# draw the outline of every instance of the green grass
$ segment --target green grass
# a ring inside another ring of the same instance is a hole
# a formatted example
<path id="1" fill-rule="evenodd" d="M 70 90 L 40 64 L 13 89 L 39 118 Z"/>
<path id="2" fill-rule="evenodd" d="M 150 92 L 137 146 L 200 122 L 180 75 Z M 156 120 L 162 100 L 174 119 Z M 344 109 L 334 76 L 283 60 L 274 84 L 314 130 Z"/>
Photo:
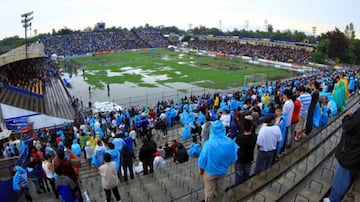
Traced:
<path id="1" fill-rule="evenodd" d="M 103 55 L 81 57 L 67 60 L 82 70 L 84 67 L 86 80 L 89 84 L 97 88 L 105 88 L 104 83 L 117 83 L 121 84 L 125 82 L 130 82 L 142 87 L 156 87 L 159 85 L 166 85 L 167 83 L 180 82 L 192 84 L 200 87 L 222 89 L 241 86 L 244 82 L 244 75 L 259 73 L 266 73 L 268 80 L 284 78 L 292 76 L 289 72 L 269 67 L 263 67 L 247 64 L 237 60 L 232 60 L 220 58 L 203 57 L 190 53 L 173 52 L 165 50 L 157 50 L 155 51 L 146 51 L 118 53 Z M 155 84 L 143 81 L 143 74 L 133 73 L 125 73 L 122 67 L 131 67 L 145 71 L 148 76 L 156 76 L 167 75 L 167 78 L 163 80 L 157 80 Z M 107 76 L 107 70 L 113 73 L 121 73 L 124 75 Z M 181 53 L 182 57 L 179 57 Z"/>

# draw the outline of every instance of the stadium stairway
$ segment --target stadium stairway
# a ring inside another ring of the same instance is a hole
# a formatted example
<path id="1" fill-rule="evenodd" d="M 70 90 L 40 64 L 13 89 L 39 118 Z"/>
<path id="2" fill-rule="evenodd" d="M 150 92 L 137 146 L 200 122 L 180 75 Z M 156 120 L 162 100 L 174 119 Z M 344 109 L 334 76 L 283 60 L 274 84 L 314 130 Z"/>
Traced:
<path id="1" fill-rule="evenodd" d="M 264 172 L 251 178 L 247 181 L 236 187 L 230 188 L 224 196 L 216 198 L 215 201 L 320 201 L 330 189 L 335 167 L 337 163 L 334 157 L 334 149 L 340 139 L 341 131 L 341 123 L 342 115 L 335 117 L 331 117 L 327 126 L 323 128 L 315 128 L 312 134 L 299 143 L 295 143 L 294 147 L 282 156 L 271 168 Z M 182 164 L 173 163 L 172 159 L 168 159 L 165 167 L 156 171 L 150 175 L 144 176 L 140 173 L 135 175 L 135 179 L 124 182 L 120 182 L 118 187 L 123 201 L 132 201 L 136 202 L 149 201 L 179 201 L 183 202 L 204 200 L 203 185 L 202 177 L 198 173 L 197 158 L 190 158 L 190 160 Z M 83 158 L 81 161 L 82 165 L 80 171 L 80 186 L 83 193 L 86 192 L 91 201 L 105 201 L 105 195 L 100 183 L 101 181 L 97 169 L 90 168 Z M 168 136 L 164 138 L 155 139 L 158 145 L 164 145 L 165 142 L 171 143 L 171 140 L 175 139 L 184 144 L 187 149 L 191 146 L 191 138 L 184 141 L 180 141 L 180 137 L 182 128 L 178 127 L 169 129 Z M 347 195 L 348 200 L 359 197 L 360 193 L 359 188 L 359 179 Z M 226 176 L 226 186 L 230 187 L 234 182 L 234 166 L 231 166 Z M 359 96 L 355 96 L 347 100 L 347 108 L 351 107 L 356 108 L 355 104 L 359 102 Z M 138 146 L 135 149 L 135 154 L 137 158 L 140 146 L 141 146 L 140 139 L 137 139 Z M 41 200 L 45 195 L 35 195 Z M 48 194 L 49 198 L 54 198 L 49 192 Z M 54 201 L 51 199 L 46 199 L 49 201 Z"/>
<path id="2" fill-rule="evenodd" d="M 46 110 L 48 115 L 67 119 L 73 120 L 75 115 L 74 109 L 72 107 L 69 103 L 68 100 L 69 100 L 62 84 L 60 84 L 60 80 L 56 79 L 52 79 L 50 83 L 44 88 L 46 88 L 45 93 L 46 91 L 44 98 L 46 102 L 46 106 L 45 104 Z"/>
<path id="3" fill-rule="evenodd" d="M 216 201 L 315 201 L 321 200 L 330 189 L 336 161 L 333 156 L 334 149 L 341 134 L 341 116 L 331 118 L 327 127 L 318 129 L 315 128 L 311 136 L 298 143 L 289 151 L 276 163 L 271 168 L 259 175 L 253 177 L 244 183 L 236 187 L 232 188 L 222 197 L 217 198 Z M 191 158 L 188 162 L 181 164 L 172 163 L 172 159 L 168 159 L 165 167 L 155 171 L 153 175 L 143 176 L 140 174 L 136 174 L 135 179 L 119 183 L 119 190 L 123 201 L 181 201 L 185 202 L 190 201 L 202 201 L 204 198 L 202 177 L 198 175 L 197 158 Z M 106 199 L 104 193 L 99 183 L 100 179 L 97 170 L 92 168 L 88 169 L 88 165 L 82 161 L 82 167 L 80 172 L 81 186 L 83 192 L 86 190 L 93 202 Z M 170 143 L 172 139 L 176 139 L 184 144 L 186 148 L 190 148 L 191 139 L 180 141 L 181 128 L 177 127 L 169 130 L 169 135 L 164 138 L 155 139 L 158 145 L 162 145 L 166 142 Z M 226 185 L 230 187 L 234 182 L 234 166 L 231 166 L 226 177 Z M 359 101 L 359 97 L 352 97 L 347 102 L 347 107 L 352 106 Z M 140 139 L 137 139 L 138 147 L 134 149 L 137 156 L 140 144 Z"/>
<path id="4" fill-rule="evenodd" d="M 4 104 L 24 109 L 41 113 L 46 114 L 45 103 L 45 102 L 44 98 L 42 98 L 25 94 L 6 89 L 2 89 L 0 95 L 0 102 Z"/>
<path id="5" fill-rule="evenodd" d="M 271 168 L 240 185 L 228 191 L 224 196 L 217 198 L 217 201 L 320 201 L 330 189 L 333 176 L 335 171 L 336 161 L 334 157 L 334 150 L 340 138 L 342 130 L 341 126 L 343 114 L 329 121 L 329 125 L 316 133 L 312 133 L 310 137 L 300 143 L 296 149 L 281 157 L 279 161 L 274 164 Z M 359 96 L 351 98 L 347 102 L 347 108 L 356 109 L 359 101 Z"/>

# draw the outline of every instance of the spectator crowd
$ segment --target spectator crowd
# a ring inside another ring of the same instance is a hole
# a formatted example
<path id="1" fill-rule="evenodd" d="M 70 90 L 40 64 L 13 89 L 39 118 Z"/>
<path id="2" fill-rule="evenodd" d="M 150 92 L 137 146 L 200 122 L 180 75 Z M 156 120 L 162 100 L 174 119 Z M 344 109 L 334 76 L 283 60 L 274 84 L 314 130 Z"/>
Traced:
<path id="1" fill-rule="evenodd" d="M 295 63 L 302 64 L 308 64 L 311 60 L 312 52 L 307 50 L 303 48 L 297 48 L 285 47 L 270 45 L 255 45 L 248 43 L 241 43 L 238 41 L 214 40 L 204 39 L 195 36 L 194 40 L 190 41 L 189 47 L 194 49 L 212 51 L 241 56 L 247 56 L 253 58 L 257 58 L 271 60 L 275 61 Z"/>
<path id="2" fill-rule="evenodd" d="M 45 50 L 45 54 L 49 56 L 52 54 L 67 56 L 80 55 L 97 52 L 125 50 L 147 48 L 166 48 L 170 44 L 168 40 L 157 30 L 131 30 L 123 29 L 121 30 L 109 31 L 83 32 L 75 33 L 64 35 L 51 35 L 45 36 L 40 40 L 44 44 Z"/>
<path id="3" fill-rule="evenodd" d="M 246 87 L 230 93 L 221 93 L 186 96 L 177 101 L 171 100 L 159 101 L 155 107 L 136 107 L 129 109 L 80 116 L 71 127 L 57 132 L 47 130 L 37 131 L 35 144 L 26 146 L 32 156 L 26 166 L 29 178 L 35 185 L 36 191 L 40 194 L 51 189 L 56 197 L 70 197 L 82 200 L 78 179 L 80 164 L 80 157 L 86 159 L 90 165 L 99 169 L 103 187 L 109 202 L 113 191 L 117 201 L 121 200 L 117 187 L 117 181 L 112 181 L 115 175 L 121 182 L 135 179 L 134 171 L 148 175 L 165 166 L 167 158 L 179 164 L 183 163 L 194 157 L 198 157 L 199 174 L 203 176 L 205 200 L 210 202 L 215 195 L 223 193 L 225 189 L 224 178 L 231 164 L 235 164 L 235 187 L 254 175 L 258 174 L 267 169 L 292 147 L 295 141 L 301 141 L 303 137 L 310 135 L 313 127 L 321 127 L 326 125 L 329 117 L 345 110 L 345 100 L 359 91 L 358 71 L 347 69 L 342 71 L 325 72 L 312 76 L 295 78 L 290 80 L 272 81 L 258 86 Z M 176 125 L 181 125 L 182 129 L 181 140 L 193 139 L 188 151 L 183 143 L 175 139 L 170 144 L 158 145 L 159 138 L 168 136 L 168 129 Z M 20 177 L 13 182 L 18 184 L 14 189 L 23 191 L 30 202 L 32 197 L 28 194 L 28 186 L 22 186 Z M 5 145 L 3 151 L 5 157 L 12 155 L 5 153 L 11 150 L 9 145 Z M 23 170 L 14 168 L 15 176 L 20 176 Z M 256 164 L 253 173 L 250 165 L 256 158 Z M 139 153 L 135 156 L 135 150 L 139 146 Z M 135 161 L 140 161 L 139 165 L 135 166 Z M 257 157 L 253 156 L 257 149 Z"/>

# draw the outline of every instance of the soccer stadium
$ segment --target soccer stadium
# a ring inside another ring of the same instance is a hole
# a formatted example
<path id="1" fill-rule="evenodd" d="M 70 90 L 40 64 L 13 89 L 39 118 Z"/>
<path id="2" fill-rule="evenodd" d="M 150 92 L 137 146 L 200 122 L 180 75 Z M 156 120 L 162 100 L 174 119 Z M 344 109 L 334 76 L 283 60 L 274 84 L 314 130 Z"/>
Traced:
<path id="1" fill-rule="evenodd" d="M 1 201 L 87 201 L 127 201 L 131 202 L 154 201 L 207 201 L 342 201 L 360 201 L 360 182 L 357 177 L 360 163 L 359 126 L 360 115 L 359 106 L 359 69 L 350 65 L 318 64 L 313 60 L 318 47 L 314 44 L 260 37 L 223 34 L 202 34 L 190 33 L 188 41 L 184 42 L 179 34 L 173 32 L 171 36 L 152 26 L 133 29 L 100 29 L 92 31 L 42 35 L 34 42 L 27 42 L 0 55 L 0 138 L 1 143 L 0 182 Z"/>

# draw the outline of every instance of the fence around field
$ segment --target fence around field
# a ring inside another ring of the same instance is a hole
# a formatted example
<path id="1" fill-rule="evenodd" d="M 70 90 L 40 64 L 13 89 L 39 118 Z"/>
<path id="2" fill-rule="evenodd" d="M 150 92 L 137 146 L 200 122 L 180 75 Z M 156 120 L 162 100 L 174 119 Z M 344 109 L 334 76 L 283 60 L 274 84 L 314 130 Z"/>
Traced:
<path id="1" fill-rule="evenodd" d="M 215 89 L 199 88 L 193 87 L 193 88 L 185 90 L 164 91 L 162 92 L 149 94 L 145 94 L 140 96 L 133 96 L 123 99 L 115 99 L 111 101 L 123 107 L 128 108 L 132 107 L 133 106 L 156 106 L 159 101 L 163 101 L 165 100 L 167 101 L 172 100 L 175 102 L 173 103 L 178 103 L 180 99 L 185 97 L 186 95 L 189 99 L 189 96 L 193 95 L 200 96 L 209 94 L 212 95 L 216 92 L 222 93 L 225 92 L 231 92 L 237 89 L 231 89 L 225 90 L 219 89 Z"/>
<path id="2" fill-rule="evenodd" d="M 133 106 L 154 106 L 160 101 L 167 100 L 174 100 L 174 102 L 177 102 L 186 95 L 187 96 L 195 95 L 198 96 L 210 94 L 211 95 L 216 92 L 223 93 L 231 93 L 242 88 L 244 86 L 260 85 L 264 83 L 268 80 L 267 75 L 260 77 L 261 78 L 255 77 L 260 74 L 253 71 L 253 74 L 245 75 L 243 76 L 245 77 L 238 80 L 246 80 L 246 77 L 254 77 L 254 78 L 243 81 L 241 87 L 240 85 L 236 88 L 221 89 L 220 87 L 221 85 L 214 84 L 213 88 L 209 88 L 193 87 L 189 89 L 179 89 L 171 91 L 164 91 L 156 93 L 146 94 L 139 96 L 130 96 L 125 98 L 108 100 L 119 105 L 126 108 L 130 108 Z M 229 60 L 233 60 L 241 62 L 248 64 L 270 67 L 281 69 L 288 71 L 292 73 L 303 74 L 311 74 L 318 73 L 318 69 L 316 72 L 313 68 L 303 65 L 297 65 L 289 63 L 268 60 L 248 57 L 246 56 L 230 55 L 221 53 L 211 52 L 203 50 L 197 50 L 185 48 L 181 48 L 175 51 L 187 53 L 191 55 L 203 57 L 208 57 L 221 58 Z M 160 49 L 133 49 L 131 50 L 126 50 L 131 52 L 136 51 L 145 51 L 162 50 Z M 87 55 L 91 55 L 89 52 L 88 54 L 72 56 L 67 56 L 66 58 L 86 56 Z M 101 54 L 110 54 L 116 52 L 121 52 L 120 51 L 105 52 Z M 287 78 L 282 80 L 287 80 L 291 78 Z M 296 74 L 294 75 L 291 74 L 291 76 L 296 76 Z M 124 50 L 120 50 L 123 52 Z"/>

